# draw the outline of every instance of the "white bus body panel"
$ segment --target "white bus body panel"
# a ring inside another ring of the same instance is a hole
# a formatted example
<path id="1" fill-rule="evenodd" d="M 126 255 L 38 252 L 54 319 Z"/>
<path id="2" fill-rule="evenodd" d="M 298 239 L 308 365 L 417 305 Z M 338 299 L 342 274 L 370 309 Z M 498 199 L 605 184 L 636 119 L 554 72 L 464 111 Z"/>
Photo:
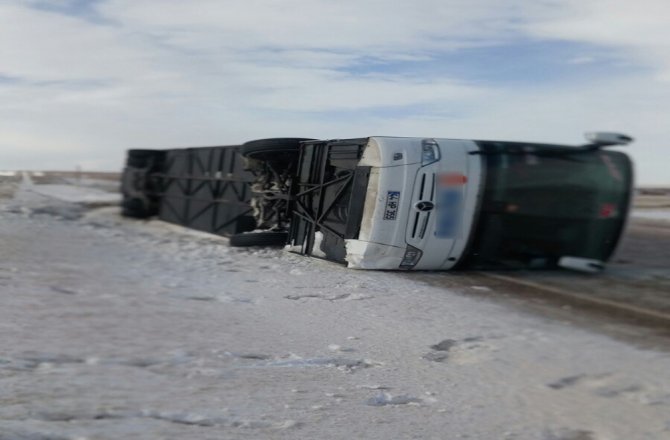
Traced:
<path id="1" fill-rule="evenodd" d="M 482 186 L 482 163 L 480 155 L 469 153 L 478 151 L 477 145 L 473 141 L 437 139 L 442 156 L 440 161 L 422 168 L 417 175 L 413 192 L 406 238 L 407 243 L 423 251 L 423 256 L 413 269 L 421 270 L 450 269 L 457 263 L 463 253 L 471 235 Z M 426 201 L 434 203 L 435 207 L 432 211 L 421 212 L 417 205 Z M 420 197 L 421 184 L 425 175 L 424 195 Z M 450 196 L 457 196 L 457 200 L 450 202 L 443 200 Z M 431 201 L 429 192 L 429 186 L 435 194 Z M 449 230 L 445 230 L 444 223 L 449 223 Z"/>
<path id="2" fill-rule="evenodd" d="M 408 244 L 421 250 L 424 254 L 414 269 L 449 269 L 456 263 L 463 253 L 471 232 L 479 195 L 482 176 L 481 156 L 468 153 L 479 150 L 475 142 L 464 140 L 434 139 L 439 145 L 441 156 L 440 161 L 421 167 L 421 147 L 423 138 L 394 138 L 374 137 L 369 140 L 359 165 L 372 166 L 358 240 L 346 240 L 348 266 L 352 268 L 371 269 L 398 269 Z M 444 188 L 440 184 L 440 179 L 444 176 L 463 176 L 463 181 L 448 190 L 460 192 L 462 201 L 457 212 L 447 213 L 440 211 L 440 215 L 456 216 L 457 228 L 450 234 L 438 233 L 438 209 L 443 210 L 437 199 Z M 422 201 L 433 203 L 434 209 L 427 211 L 419 211 L 416 204 Z M 419 200 L 423 176 L 430 180 L 428 185 L 424 180 L 424 200 Z M 417 220 L 421 223 L 416 228 L 422 228 L 418 235 L 414 224 Z M 434 200 L 425 200 L 431 192 Z"/>

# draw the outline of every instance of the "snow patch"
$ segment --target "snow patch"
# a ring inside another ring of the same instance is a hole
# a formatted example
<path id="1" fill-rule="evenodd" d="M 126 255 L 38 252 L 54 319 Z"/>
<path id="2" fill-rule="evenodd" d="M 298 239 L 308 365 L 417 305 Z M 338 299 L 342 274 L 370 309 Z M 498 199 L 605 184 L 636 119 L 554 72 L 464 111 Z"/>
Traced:
<path id="1" fill-rule="evenodd" d="M 324 294 L 313 294 L 291 295 L 285 295 L 283 298 L 296 301 L 303 300 L 309 300 L 313 299 L 322 300 L 333 302 L 338 301 L 360 301 L 374 298 L 373 296 L 358 294 L 343 293 L 345 294 L 326 295 Z"/>
<path id="2" fill-rule="evenodd" d="M 329 350 L 335 352 L 354 352 L 355 350 L 353 348 L 343 347 L 337 344 L 330 344 L 328 347 Z"/>
<path id="3" fill-rule="evenodd" d="M 326 367 L 333 367 L 346 372 L 354 372 L 358 370 L 380 365 L 381 364 L 375 362 L 361 359 L 352 359 L 336 357 L 337 358 L 303 358 L 292 354 L 289 359 L 276 360 L 262 364 L 255 365 L 255 367 L 270 367 L 293 368 Z"/>
<path id="4" fill-rule="evenodd" d="M 345 240 L 346 252 L 345 258 L 349 268 L 358 269 L 398 269 L 404 255 L 405 250 L 397 247 L 351 239 Z"/>
<path id="5" fill-rule="evenodd" d="M 402 405 L 409 405 L 411 404 L 418 405 L 422 403 L 422 399 L 405 395 L 393 396 L 386 392 L 382 392 L 366 401 L 366 404 L 370 406 L 375 406 Z"/>
<path id="6" fill-rule="evenodd" d="M 326 254 L 322 251 L 321 247 L 324 237 L 323 233 L 321 231 L 317 231 L 314 236 L 314 242 L 312 250 L 312 254 L 314 257 L 325 258 L 326 258 Z"/>
<path id="7" fill-rule="evenodd" d="M 357 387 L 358 389 L 373 390 L 390 390 L 393 388 L 391 387 L 379 385 L 358 385 Z"/>
<path id="8" fill-rule="evenodd" d="M 656 220 L 661 220 L 670 221 L 670 209 L 646 209 L 644 210 L 636 210 L 632 211 L 632 216 L 638 218 Z"/>
<path id="9" fill-rule="evenodd" d="M 118 204 L 121 200 L 121 195 L 118 193 L 112 193 L 94 188 L 88 187 L 83 187 L 68 185 L 47 184 L 43 185 L 33 185 L 30 190 L 41 195 L 72 203 L 90 204 L 95 203 Z"/>

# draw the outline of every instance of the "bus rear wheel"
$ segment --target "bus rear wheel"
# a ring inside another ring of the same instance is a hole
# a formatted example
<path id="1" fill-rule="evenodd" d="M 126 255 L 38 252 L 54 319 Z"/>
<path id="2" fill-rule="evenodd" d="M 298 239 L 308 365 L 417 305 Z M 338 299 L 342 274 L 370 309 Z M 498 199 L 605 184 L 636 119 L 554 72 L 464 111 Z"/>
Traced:
<path id="1" fill-rule="evenodd" d="M 130 149 L 132 150 L 128 150 L 126 163 L 128 167 L 138 168 L 142 169 L 147 168 L 161 161 L 165 157 L 165 152 L 156 150 Z"/>
<path id="2" fill-rule="evenodd" d="M 138 198 L 124 198 L 122 202 L 122 215 L 126 217 L 144 219 L 156 214 L 148 205 L 145 200 Z"/>

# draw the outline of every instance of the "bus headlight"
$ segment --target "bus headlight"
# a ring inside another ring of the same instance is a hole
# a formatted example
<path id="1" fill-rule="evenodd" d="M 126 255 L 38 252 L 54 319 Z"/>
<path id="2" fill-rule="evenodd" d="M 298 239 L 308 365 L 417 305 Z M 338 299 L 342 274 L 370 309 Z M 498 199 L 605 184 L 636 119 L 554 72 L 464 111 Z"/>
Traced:
<path id="1" fill-rule="evenodd" d="M 423 139 L 422 142 L 422 167 L 436 162 L 440 159 L 440 152 L 438 144 L 434 139 Z"/>
<path id="2" fill-rule="evenodd" d="M 402 269 L 410 269 L 414 267 L 418 263 L 422 256 L 422 251 L 410 245 L 408 245 L 405 253 L 399 267 Z"/>

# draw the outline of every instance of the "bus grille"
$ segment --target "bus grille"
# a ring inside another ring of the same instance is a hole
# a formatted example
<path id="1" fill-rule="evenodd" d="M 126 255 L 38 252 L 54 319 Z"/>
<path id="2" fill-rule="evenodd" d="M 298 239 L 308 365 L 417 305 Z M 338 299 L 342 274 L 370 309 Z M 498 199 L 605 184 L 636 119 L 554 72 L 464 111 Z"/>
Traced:
<path id="1" fill-rule="evenodd" d="M 432 210 L 422 211 L 417 208 L 417 204 L 420 202 L 429 202 L 434 203 L 435 193 L 435 173 L 422 173 L 418 180 L 419 184 L 416 190 L 412 202 L 415 211 L 414 215 L 413 224 L 411 228 L 411 237 L 416 238 L 423 239 L 426 233 L 429 222 L 431 216 Z"/>

